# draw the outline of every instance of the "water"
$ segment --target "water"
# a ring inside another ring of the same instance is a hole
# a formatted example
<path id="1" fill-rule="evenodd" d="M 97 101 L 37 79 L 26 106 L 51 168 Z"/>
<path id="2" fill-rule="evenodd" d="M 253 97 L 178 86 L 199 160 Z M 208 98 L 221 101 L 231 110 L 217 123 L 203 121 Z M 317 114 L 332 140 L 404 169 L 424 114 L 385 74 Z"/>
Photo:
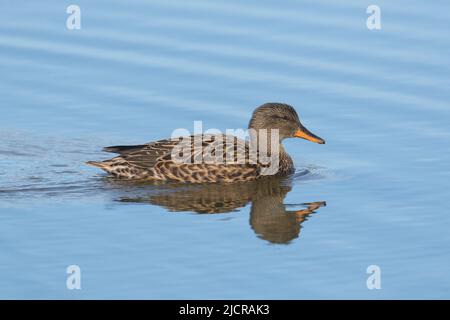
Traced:
<path id="1" fill-rule="evenodd" d="M 449 228 L 450 120 L 450 33 L 448 1 L 378 1 L 382 15 L 382 31 L 369 31 L 366 27 L 368 1 L 284 1 L 283 6 L 271 1 L 111 1 L 76 1 L 81 8 L 82 30 L 66 30 L 66 4 L 59 1 L 2 1 L 0 13 L 0 298 L 290 298 L 450 298 L 450 237 Z M 205 128 L 245 128 L 253 108 L 269 100 L 294 104 L 307 128 L 327 140 L 326 146 L 291 139 L 284 144 L 295 161 L 298 174 L 283 182 L 235 187 L 142 186 L 113 182 L 95 168 L 86 167 L 83 161 L 106 159 L 101 147 L 118 144 L 137 144 L 168 137 L 175 128 L 193 129 L 193 120 L 202 120 Z M 81 290 L 66 289 L 66 267 L 74 264 L 81 267 Z M 367 266 L 378 265 L 381 269 L 381 290 L 367 290 Z"/>

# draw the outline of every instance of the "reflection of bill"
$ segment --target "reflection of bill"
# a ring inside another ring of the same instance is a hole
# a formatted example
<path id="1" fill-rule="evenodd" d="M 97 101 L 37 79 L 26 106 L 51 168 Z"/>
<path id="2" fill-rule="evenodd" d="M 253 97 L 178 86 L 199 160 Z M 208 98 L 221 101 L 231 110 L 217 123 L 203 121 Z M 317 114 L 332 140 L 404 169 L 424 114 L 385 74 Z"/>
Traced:
<path id="1" fill-rule="evenodd" d="M 288 243 L 299 236 L 302 223 L 313 213 L 321 207 L 326 205 L 324 202 L 303 203 L 295 207 L 303 206 L 302 210 L 286 210 L 286 206 L 283 202 L 286 195 L 291 189 L 290 180 L 277 177 L 266 177 L 256 181 L 231 184 L 195 184 L 191 185 L 165 184 L 158 186 L 150 190 L 146 188 L 143 194 L 136 196 L 136 190 L 133 190 L 133 197 L 121 196 L 119 200 L 123 202 L 137 202 L 148 203 L 161 206 L 173 212 L 222 213 L 232 212 L 251 203 L 250 216 L 250 224 L 255 233 L 261 238 L 273 243 Z"/>

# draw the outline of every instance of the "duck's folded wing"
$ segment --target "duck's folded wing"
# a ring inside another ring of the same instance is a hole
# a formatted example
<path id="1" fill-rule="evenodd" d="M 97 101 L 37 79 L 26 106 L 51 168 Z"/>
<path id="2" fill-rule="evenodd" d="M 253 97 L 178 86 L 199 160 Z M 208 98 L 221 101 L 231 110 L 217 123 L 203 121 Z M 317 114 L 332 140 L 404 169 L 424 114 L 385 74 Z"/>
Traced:
<path id="1" fill-rule="evenodd" d="M 223 135 L 221 136 L 192 136 L 161 140 L 144 145 L 130 146 L 118 146 L 105 148 L 105 151 L 119 153 L 121 158 L 134 165 L 146 168 L 153 168 L 158 161 L 166 161 L 179 163 L 181 158 L 186 163 L 194 164 L 203 162 L 207 163 L 222 164 L 228 163 L 230 160 L 232 164 L 244 163 L 238 161 L 238 153 L 244 158 L 248 155 L 248 146 L 246 142 L 235 137 Z M 178 159 L 173 158 L 174 154 Z M 199 138 L 202 140 L 195 140 Z"/>

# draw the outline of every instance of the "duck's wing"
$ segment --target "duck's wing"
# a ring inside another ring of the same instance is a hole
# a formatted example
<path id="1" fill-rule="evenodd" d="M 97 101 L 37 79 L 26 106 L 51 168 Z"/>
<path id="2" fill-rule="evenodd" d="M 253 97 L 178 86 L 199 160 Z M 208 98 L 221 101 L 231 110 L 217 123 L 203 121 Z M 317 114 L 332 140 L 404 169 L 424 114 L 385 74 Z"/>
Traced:
<path id="1" fill-rule="evenodd" d="M 103 148 L 104 153 L 105 152 L 116 153 L 122 155 L 135 151 L 137 151 L 147 146 L 147 145 L 143 144 L 145 145 L 140 145 L 120 146 L 112 146 Z"/>
<path id="2" fill-rule="evenodd" d="M 102 149 L 107 152 L 118 153 L 121 158 L 134 165 L 146 168 L 152 167 L 159 161 L 175 161 L 174 154 L 184 153 L 182 157 L 188 163 L 198 163 L 202 161 L 214 163 L 223 159 L 223 163 L 227 161 L 227 154 L 234 156 L 230 160 L 234 163 L 238 163 L 238 155 L 244 157 L 248 156 L 248 146 L 247 142 L 236 137 L 224 135 L 219 136 L 215 135 L 204 136 L 196 135 L 197 136 L 179 137 L 172 139 L 165 139 L 141 145 L 121 146 L 113 146 Z M 179 149 L 174 150 L 175 146 Z"/>

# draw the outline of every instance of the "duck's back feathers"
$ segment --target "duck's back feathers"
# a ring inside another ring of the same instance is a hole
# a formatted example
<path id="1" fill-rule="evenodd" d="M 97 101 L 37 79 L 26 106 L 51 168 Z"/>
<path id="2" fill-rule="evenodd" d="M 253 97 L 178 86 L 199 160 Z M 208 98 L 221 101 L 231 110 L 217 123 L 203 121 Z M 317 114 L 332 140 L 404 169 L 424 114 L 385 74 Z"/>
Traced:
<path id="1" fill-rule="evenodd" d="M 200 136 L 195 136 L 161 140 L 143 145 L 106 147 L 105 151 L 121 154 L 118 157 L 101 162 L 89 162 L 88 164 L 102 169 L 116 176 L 134 179 L 169 180 L 198 183 L 209 182 L 229 182 L 254 180 L 260 176 L 260 166 L 245 161 L 249 154 L 248 143 L 235 137 L 223 135 L 221 140 L 213 136 L 208 137 Z M 244 161 L 238 162 L 238 154 L 244 155 Z M 221 155 L 223 156 L 222 161 L 216 161 L 216 157 Z M 227 154 L 235 155 L 230 160 L 226 159 Z M 178 157 L 182 151 L 182 161 L 173 157 Z M 200 141 L 200 145 L 196 145 L 196 141 Z M 209 161 L 205 160 L 209 155 Z M 175 146 L 179 148 L 174 150 Z"/>

